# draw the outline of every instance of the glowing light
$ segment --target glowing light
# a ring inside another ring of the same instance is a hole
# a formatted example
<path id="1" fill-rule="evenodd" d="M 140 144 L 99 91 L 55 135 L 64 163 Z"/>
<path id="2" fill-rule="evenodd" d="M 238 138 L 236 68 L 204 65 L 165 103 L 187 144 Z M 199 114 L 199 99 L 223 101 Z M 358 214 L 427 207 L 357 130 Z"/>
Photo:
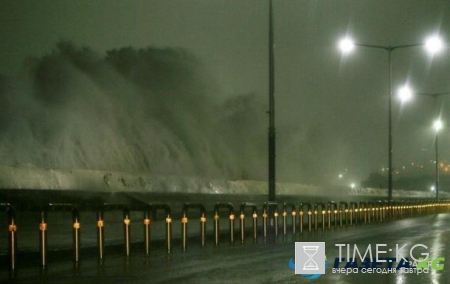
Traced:
<path id="1" fill-rule="evenodd" d="M 434 120 L 433 127 L 436 132 L 438 132 L 441 128 L 442 130 L 443 124 L 441 120 L 440 120 L 436 120 L 435 122 Z"/>
<path id="2" fill-rule="evenodd" d="M 355 183 L 351 183 L 350 186 L 353 190 L 355 187 Z"/>
<path id="3" fill-rule="evenodd" d="M 435 187 L 433 186 L 431 186 L 430 189 L 431 191 L 435 191 Z"/>
<path id="4" fill-rule="evenodd" d="M 349 53 L 352 51 L 353 51 L 355 45 L 353 41 L 347 37 L 339 42 L 339 48 L 344 54 Z"/>
<path id="5" fill-rule="evenodd" d="M 407 102 L 411 100 L 413 96 L 413 93 L 409 87 L 405 85 L 404 87 L 400 88 L 398 92 L 398 96 L 402 103 L 403 102 Z"/>
<path id="6" fill-rule="evenodd" d="M 444 45 L 442 41 L 439 37 L 436 36 L 432 36 L 426 40 L 425 46 L 428 51 L 433 54 L 438 52 L 442 50 L 444 46 Z"/>
<path id="7" fill-rule="evenodd" d="M 341 174 L 339 174 L 339 178 L 342 178 L 344 176 Z"/>

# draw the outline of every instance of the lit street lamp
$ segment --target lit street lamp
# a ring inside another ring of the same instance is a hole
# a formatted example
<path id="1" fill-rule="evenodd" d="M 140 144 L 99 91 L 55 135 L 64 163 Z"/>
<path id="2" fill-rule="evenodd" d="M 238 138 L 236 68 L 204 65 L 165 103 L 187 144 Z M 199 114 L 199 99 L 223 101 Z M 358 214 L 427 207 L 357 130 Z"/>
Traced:
<path id="1" fill-rule="evenodd" d="M 393 154 L 392 139 L 392 53 L 394 50 L 408 48 L 413 47 L 424 46 L 431 53 L 435 53 L 439 51 L 443 48 L 443 43 L 438 37 L 434 36 L 429 38 L 425 43 L 411 44 L 407 45 L 391 46 L 384 46 L 365 44 L 358 43 L 354 43 L 350 38 L 346 38 L 339 42 L 339 47 L 344 54 L 349 53 L 355 49 L 355 47 L 364 47 L 369 48 L 380 49 L 388 52 L 388 62 L 389 70 L 388 74 L 389 90 L 388 118 L 388 199 L 391 200 L 392 198 L 392 172 L 393 168 L 392 161 Z"/>
<path id="2" fill-rule="evenodd" d="M 398 92 L 398 96 L 401 102 L 405 103 L 411 100 L 413 96 L 413 93 L 409 87 L 410 86 L 405 85 L 404 87 L 400 88 Z"/>
<path id="3" fill-rule="evenodd" d="M 440 171 L 439 166 L 438 145 L 438 133 L 443 127 L 443 123 L 439 118 L 439 114 L 437 105 L 437 101 L 438 97 L 450 94 L 450 92 L 446 92 L 448 93 L 415 93 L 419 95 L 433 97 L 434 101 L 435 108 L 436 114 L 436 119 L 433 124 L 433 128 L 435 132 L 435 183 L 434 190 L 436 193 L 436 200 L 439 200 L 439 193 Z"/>

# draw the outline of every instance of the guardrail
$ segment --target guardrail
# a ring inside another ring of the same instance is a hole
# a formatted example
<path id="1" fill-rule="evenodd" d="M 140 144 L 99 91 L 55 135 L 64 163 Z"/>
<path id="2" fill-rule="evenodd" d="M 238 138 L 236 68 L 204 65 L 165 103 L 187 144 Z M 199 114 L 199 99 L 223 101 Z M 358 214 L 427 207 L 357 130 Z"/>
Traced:
<path id="1" fill-rule="evenodd" d="M 151 231 L 151 214 L 156 215 L 158 211 L 163 210 L 165 214 L 165 221 L 166 227 L 165 231 L 166 239 L 166 250 L 169 254 L 171 250 L 172 228 L 172 219 L 171 208 L 166 204 L 157 204 L 153 205 L 148 203 L 144 210 L 144 216 L 143 220 L 144 228 L 144 251 L 146 255 L 150 255 Z"/>
<path id="2" fill-rule="evenodd" d="M 274 224 L 274 232 L 275 236 L 278 236 L 278 206 L 276 202 L 265 202 L 263 205 L 263 211 L 262 215 L 263 219 L 263 235 L 265 239 L 267 236 L 268 217 L 271 217 L 271 223 L 273 220 Z M 273 217 L 271 214 L 269 213 L 273 213 Z"/>
<path id="3" fill-rule="evenodd" d="M 282 212 L 283 218 L 283 234 L 286 235 L 287 233 L 287 209 L 290 208 L 291 212 L 292 220 L 291 218 L 292 228 L 292 233 L 295 234 L 296 232 L 296 214 L 297 216 L 296 208 L 295 204 L 286 202 L 283 205 L 283 214 Z"/>
<path id="4" fill-rule="evenodd" d="M 361 224 L 379 223 L 398 219 L 416 217 L 450 211 L 450 201 L 392 202 L 338 202 L 331 201 L 327 203 L 316 202 L 312 207 L 310 203 L 302 203 L 296 204 L 289 202 L 285 202 L 282 207 L 283 227 L 283 235 L 287 235 L 287 217 L 289 212 L 291 216 L 292 233 L 304 234 L 304 228 L 307 222 L 308 231 L 319 230 L 319 223 L 322 230 L 331 230 L 334 222 L 334 229 Z M 39 213 L 39 244 L 40 266 L 45 269 L 48 262 L 47 250 L 48 224 L 47 218 L 49 213 L 56 211 L 70 210 L 72 214 L 73 260 L 76 268 L 80 262 L 80 235 L 81 225 L 79 205 L 70 203 L 47 203 Z M 269 233 L 269 219 L 274 228 L 273 232 L 274 236 L 278 236 L 278 226 L 279 208 L 277 202 L 265 202 L 262 206 L 262 214 L 258 217 L 258 204 L 245 202 L 240 205 L 240 234 L 241 242 L 245 243 L 246 231 L 245 221 L 247 212 L 251 214 L 254 241 L 258 236 L 258 218 L 262 218 L 262 235 L 265 239 Z M 126 204 L 113 204 L 103 203 L 97 210 L 97 241 L 98 257 L 101 262 L 104 258 L 105 240 L 105 225 L 104 216 L 105 212 L 119 210 L 123 211 L 124 253 L 128 258 L 131 253 L 131 216 L 130 207 Z M 151 218 L 159 211 L 164 211 L 165 217 L 166 249 L 167 253 L 171 253 L 172 231 L 172 219 L 171 208 L 165 204 L 148 204 L 134 211 L 143 211 L 144 249 L 144 253 L 148 255 L 151 249 Z M 0 208 L 4 209 L 8 220 L 8 265 L 10 270 L 14 271 L 17 267 L 17 234 L 16 213 L 13 206 L 8 203 L 0 203 Z M 203 248 L 206 244 L 206 210 L 204 205 L 199 203 L 192 204 L 185 203 L 181 212 L 182 251 L 186 251 L 188 236 L 188 210 L 193 209 L 199 210 L 200 232 L 200 243 Z M 229 238 L 230 244 L 234 243 L 235 232 L 234 227 L 235 216 L 234 207 L 231 203 L 216 203 L 214 207 L 214 243 L 217 247 L 220 242 L 220 213 L 222 209 L 228 210 Z M 298 217 L 299 231 L 296 231 Z M 305 223 L 304 215 L 308 216 Z"/>
<path id="5" fill-rule="evenodd" d="M 74 264 L 77 266 L 79 262 L 80 258 L 80 225 L 79 214 L 77 208 L 73 204 L 65 203 L 49 203 L 44 206 L 40 213 L 39 226 L 39 241 L 40 263 L 41 268 L 45 269 L 47 262 L 47 231 L 48 227 L 47 220 L 48 212 L 70 209 L 72 212 L 73 244 Z"/>
<path id="6" fill-rule="evenodd" d="M 131 222 L 130 215 L 130 210 L 126 204 L 111 204 L 105 203 L 100 206 L 97 212 L 97 235 L 98 253 L 98 257 L 101 262 L 104 258 L 104 249 L 105 245 L 104 234 L 104 225 L 105 227 L 104 215 L 105 211 L 122 210 L 123 212 L 124 236 L 124 248 L 125 256 L 129 257 L 130 253 L 130 226 Z"/>
<path id="7" fill-rule="evenodd" d="M 204 247 L 205 245 L 206 221 L 206 212 L 205 208 L 203 204 L 195 204 L 185 203 L 182 210 L 182 217 L 181 221 L 182 225 L 182 245 L 183 251 L 186 251 L 187 247 L 187 234 L 188 216 L 187 218 L 188 209 L 192 208 L 199 209 L 200 213 L 200 226 L 201 246 Z"/>
<path id="8" fill-rule="evenodd" d="M 229 223 L 229 230 L 230 244 L 234 243 L 234 222 L 235 218 L 234 211 L 234 206 L 230 203 L 216 203 L 214 207 L 214 235 L 215 245 L 217 246 L 219 245 L 220 231 L 220 224 L 219 220 L 220 220 L 219 210 L 222 208 L 228 209 L 229 217 L 228 215 Z"/>

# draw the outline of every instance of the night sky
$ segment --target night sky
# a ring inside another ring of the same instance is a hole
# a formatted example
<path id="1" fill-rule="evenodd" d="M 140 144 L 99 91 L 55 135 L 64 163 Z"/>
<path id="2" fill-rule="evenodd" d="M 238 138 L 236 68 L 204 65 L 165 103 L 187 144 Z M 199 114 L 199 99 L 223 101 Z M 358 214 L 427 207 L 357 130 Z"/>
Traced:
<path id="1" fill-rule="evenodd" d="M 0 0 L 0 97 L 3 101 L 0 128 L 0 157 L 5 165 L 29 163 L 44 167 L 110 169 L 138 171 L 148 170 L 156 173 L 254 179 L 267 179 L 268 75 L 268 0 L 178 0 L 14 1 Z M 446 1 L 406 0 L 402 1 L 372 0 L 274 0 L 275 69 L 277 151 L 277 182 L 361 184 L 373 171 L 385 175 L 382 169 L 387 167 L 388 64 L 387 51 L 359 48 L 344 57 L 337 48 L 338 41 L 346 35 L 361 43 L 388 46 L 421 43 L 431 34 L 438 35 L 450 43 L 450 3 Z M 395 99 L 393 106 L 394 166 L 399 173 L 396 177 L 433 175 L 434 133 L 431 126 L 435 117 L 433 99 L 417 96 L 405 106 Z M 393 92 L 407 82 L 415 91 L 425 93 L 450 92 L 450 48 L 431 56 L 421 47 L 393 51 Z M 440 160 L 450 163 L 450 97 L 441 97 L 437 103 L 441 118 L 446 125 L 439 136 Z M 110 53 L 128 46 L 137 53 Z M 155 65 L 147 70 L 145 61 Z M 58 74 L 64 73 L 56 79 L 48 74 Z"/>

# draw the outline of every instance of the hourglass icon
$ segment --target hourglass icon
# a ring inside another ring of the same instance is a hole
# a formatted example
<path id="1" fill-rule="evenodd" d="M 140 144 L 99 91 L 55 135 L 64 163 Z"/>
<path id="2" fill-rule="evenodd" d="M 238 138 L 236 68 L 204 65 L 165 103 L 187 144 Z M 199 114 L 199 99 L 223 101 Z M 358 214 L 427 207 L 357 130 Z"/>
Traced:
<path id="1" fill-rule="evenodd" d="M 319 270 L 318 264 L 313 260 L 313 256 L 316 254 L 317 254 L 319 246 L 303 246 L 303 250 L 308 257 L 308 259 L 304 264 L 303 269 L 306 270 Z"/>

